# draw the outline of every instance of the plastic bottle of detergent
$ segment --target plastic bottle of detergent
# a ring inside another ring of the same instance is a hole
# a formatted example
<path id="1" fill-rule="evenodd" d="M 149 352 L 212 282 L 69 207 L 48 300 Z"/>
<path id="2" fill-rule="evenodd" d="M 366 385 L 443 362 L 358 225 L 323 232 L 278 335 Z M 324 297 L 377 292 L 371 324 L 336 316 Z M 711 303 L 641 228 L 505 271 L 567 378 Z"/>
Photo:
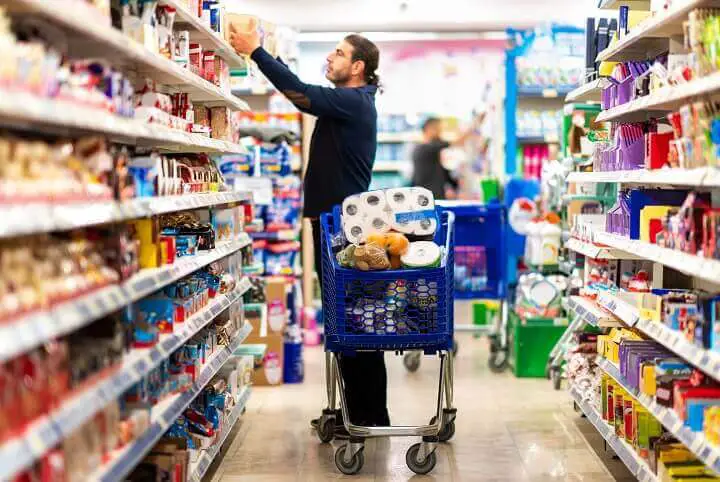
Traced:
<path id="1" fill-rule="evenodd" d="M 538 265 L 542 263 L 540 236 L 541 223 L 533 221 L 528 223 L 526 229 L 525 261 L 532 265 Z"/>
<path id="2" fill-rule="evenodd" d="M 561 244 L 562 231 L 559 225 L 546 222 L 542 222 L 539 231 L 539 242 L 541 246 L 540 252 L 542 257 L 540 265 L 555 265 L 559 263 L 559 252 Z"/>

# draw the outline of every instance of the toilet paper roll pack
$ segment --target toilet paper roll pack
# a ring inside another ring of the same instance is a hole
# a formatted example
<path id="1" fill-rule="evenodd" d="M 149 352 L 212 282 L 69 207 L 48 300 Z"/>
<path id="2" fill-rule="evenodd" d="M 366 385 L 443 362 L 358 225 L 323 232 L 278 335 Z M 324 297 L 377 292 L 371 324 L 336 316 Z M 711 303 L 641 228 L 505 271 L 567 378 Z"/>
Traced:
<path id="1" fill-rule="evenodd" d="M 422 236 L 433 235 L 437 228 L 434 199 L 430 191 L 423 188 L 397 188 L 384 191 L 373 191 L 351 196 L 345 199 L 342 206 L 342 218 L 343 230 L 348 240 L 355 245 L 364 242 L 367 236 L 373 233 L 384 233 L 394 230 L 401 233 Z"/>

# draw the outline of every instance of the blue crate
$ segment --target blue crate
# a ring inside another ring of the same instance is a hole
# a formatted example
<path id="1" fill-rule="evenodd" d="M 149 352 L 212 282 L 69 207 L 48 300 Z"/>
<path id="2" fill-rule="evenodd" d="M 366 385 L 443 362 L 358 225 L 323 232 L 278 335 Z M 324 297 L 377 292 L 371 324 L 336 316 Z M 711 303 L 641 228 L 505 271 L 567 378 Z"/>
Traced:
<path id="1" fill-rule="evenodd" d="M 507 218 L 505 206 L 496 203 L 484 204 L 474 201 L 438 201 L 437 204 L 440 209 L 453 212 L 455 216 L 455 299 L 505 299 L 507 283 L 507 236 Z"/>
<path id="2" fill-rule="evenodd" d="M 340 267 L 332 251 L 331 237 L 341 231 L 341 211 L 337 206 L 331 214 L 323 214 L 321 218 L 323 246 L 323 310 L 326 350 L 351 354 L 357 351 L 370 350 L 377 351 L 422 350 L 427 354 L 433 354 L 440 350 L 451 350 L 453 345 L 454 261 L 454 215 L 450 212 L 439 212 L 440 222 L 434 241 L 445 248 L 440 268 L 394 270 L 367 272 Z"/>

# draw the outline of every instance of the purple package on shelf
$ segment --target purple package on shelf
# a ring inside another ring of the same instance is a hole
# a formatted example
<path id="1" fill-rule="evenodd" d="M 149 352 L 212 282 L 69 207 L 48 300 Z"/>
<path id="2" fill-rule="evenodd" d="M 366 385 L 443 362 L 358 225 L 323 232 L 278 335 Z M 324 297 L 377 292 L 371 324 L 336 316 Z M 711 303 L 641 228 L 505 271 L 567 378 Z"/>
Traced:
<path id="1" fill-rule="evenodd" d="M 644 167 L 645 155 L 645 141 L 644 137 L 635 140 L 627 144 L 623 143 L 619 146 L 618 170 L 636 170 Z"/>
<path id="2" fill-rule="evenodd" d="M 631 386 L 638 389 L 640 385 L 641 367 L 643 363 L 657 359 L 669 357 L 668 352 L 660 348 L 656 345 L 647 349 L 640 349 L 632 351 L 628 356 L 627 371 L 626 379 Z"/>
<path id="3" fill-rule="evenodd" d="M 643 208 L 647 206 L 667 205 L 668 206 L 681 206 L 688 194 L 688 190 L 670 189 L 665 189 L 661 190 L 655 189 L 636 189 L 630 191 L 628 195 L 629 221 L 629 237 L 632 239 L 639 239 L 640 231 L 640 213 Z M 708 193 L 699 194 L 697 198 L 710 204 L 710 197 Z"/>
<path id="4" fill-rule="evenodd" d="M 631 101 L 632 99 L 634 87 L 634 77 L 631 75 L 629 75 L 616 86 L 615 99 L 614 105 L 619 106 L 627 103 Z"/>

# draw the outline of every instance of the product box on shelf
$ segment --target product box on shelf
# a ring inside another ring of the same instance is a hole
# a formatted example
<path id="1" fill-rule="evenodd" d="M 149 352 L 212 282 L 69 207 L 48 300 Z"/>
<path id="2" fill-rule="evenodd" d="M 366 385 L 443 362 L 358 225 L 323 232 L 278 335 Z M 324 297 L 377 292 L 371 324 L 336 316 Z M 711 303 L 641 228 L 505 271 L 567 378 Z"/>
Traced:
<path id="1" fill-rule="evenodd" d="M 254 368 L 253 379 L 253 385 L 275 385 L 282 384 L 283 380 L 284 338 L 283 332 L 273 332 L 269 326 L 269 318 L 266 305 L 262 304 L 253 306 L 246 306 L 245 317 L 247 322 L 251 324 L 253 329 L 246 342 L 248 344 L 262 344 L 266 345 L 265 356 L 261 359 L 256 359 Z"/>

